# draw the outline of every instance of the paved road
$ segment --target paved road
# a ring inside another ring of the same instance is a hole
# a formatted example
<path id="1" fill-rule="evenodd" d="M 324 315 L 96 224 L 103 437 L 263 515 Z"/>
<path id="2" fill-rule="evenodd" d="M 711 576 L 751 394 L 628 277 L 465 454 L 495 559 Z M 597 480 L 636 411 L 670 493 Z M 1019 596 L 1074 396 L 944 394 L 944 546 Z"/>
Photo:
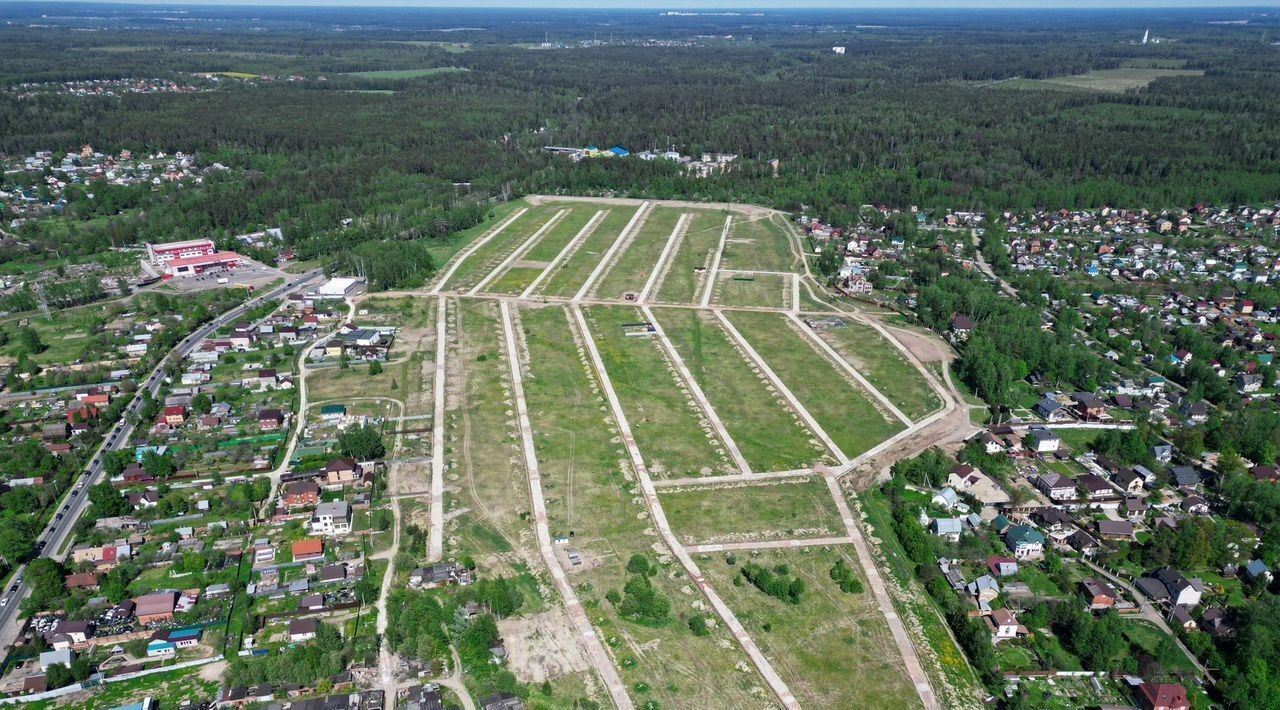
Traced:
<path id="1" fill-rule="evenodd" d="M 281 285 L 221 315 L 187 336 L 157 364 L 140 386 L 121 419 L 109 431 L 78 481 L 64 498 L 55 516 L 37 537 L 37 553 L 42 557 L 62 558 L 59 552 L 66 542 L 77 521 L 89 506 L 87 489 L 103 479 L 103 463 L 106 453 L 128 447 L 135 426 L 134 421 L 142 403 L 142 392 L 149 392 L 153 397 L 162 385 L 164 368 L 171 363 L 181 361 L 207 337 L 223 326 L 233 322 L 263 303 L 309 285 L 323 273 L 318 269 L 304 273 L 296 279 Z M 0 646 L 10 645 L 16 640 L 18 629 L 18 606 L 30 591 L 22 580 L 25 564 L 18 568 L 14 583 L 0 597 Z"/>

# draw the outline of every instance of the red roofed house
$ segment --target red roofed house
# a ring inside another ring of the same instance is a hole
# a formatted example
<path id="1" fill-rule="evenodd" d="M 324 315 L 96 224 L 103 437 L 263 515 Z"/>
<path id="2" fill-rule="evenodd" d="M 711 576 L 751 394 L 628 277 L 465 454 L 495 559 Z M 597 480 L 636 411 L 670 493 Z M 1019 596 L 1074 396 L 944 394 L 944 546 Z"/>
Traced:
<path id="1" fill-rule="evenodd" d="M 290 508 L 317 505 L 320 499 L 320 489 L 318 484 L 313 481 L 294 481 L 285 486 L 284 504 Z"/>
<path id="2" fill-rule="evenodd" d="M 185 421 L 186 412 L 185 407 L 178 405 L 172 405 L 165 407 L 163 417 L 164 423 L 170 426 L 181 426 Z"/>
<path id="3" fill-rule="evenodd" d="M 174 592 L 158 592 L 133 599 L 136 605 L 135 614 L 139 623 L 143 625 L 160 621 L 167 621 L 172 620 L 178 594 Z"/>
<path id="4" fill-rule="evenodd" d="M 1177 684 L 1162 684 L 1144 683 L 1140 688 L 1142 707 L 1146 710 L 1189 710 L 1190 706 L 1185 688 Z"/>
<path id="5" fill-rule="evenodd" d="M 291 547 L 294 562 L 320 559 L 324 557 L 324 548 L 323 541 L 318 539 L 305 539 L 293 543 Z"/>

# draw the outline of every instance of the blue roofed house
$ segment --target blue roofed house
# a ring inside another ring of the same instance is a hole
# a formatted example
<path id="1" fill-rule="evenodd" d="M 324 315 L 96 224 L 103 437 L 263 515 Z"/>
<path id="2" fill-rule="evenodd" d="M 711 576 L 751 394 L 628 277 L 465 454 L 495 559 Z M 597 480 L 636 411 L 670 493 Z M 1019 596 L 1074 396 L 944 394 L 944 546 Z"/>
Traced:
<path id="1" fill-rule="evenodd" d="M 1070 411 L 1061 404 L 1061 403 L 1050 397 L 1047 396 L 1040 399 L 1034 407 L 1035 413 L 1042 418 L 1050 422 L 1063 421 L 1067 421 L 1071 419 Z"/>
<path id="2" fill-rule="evenodd" d="M 608 152 L 617 157 L 626 157 L 630 154 L 628 150 L 620 146 L 615 146 L 608 151 Z"/>
<path id="3" fill-rule="evenodd" d="M 1043 550 L 1046 539 L 1044 535 L 1028 525 L 1013 525 L 1004 534 L 1004 540 L 1016 559 L 1022 560 L 1039 558 L 1043 554 Z"/>
<path id="4" fill-rule="evenodd" d="M 1245 574 L 1249 580 L 1255 581 L 1260 579 L 1269 584 L 1272 580 L 1273 576 L 1267 565 L 1263 561 L 1254 559 L 1245 565 Z"/>

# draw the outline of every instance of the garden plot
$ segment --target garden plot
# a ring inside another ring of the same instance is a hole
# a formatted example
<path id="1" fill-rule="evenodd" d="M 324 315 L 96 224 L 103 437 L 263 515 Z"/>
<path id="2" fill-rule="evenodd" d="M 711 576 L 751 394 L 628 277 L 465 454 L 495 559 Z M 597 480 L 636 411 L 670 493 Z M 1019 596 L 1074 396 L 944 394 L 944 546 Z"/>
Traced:
<path id="1" fill-rule="evenodd" d="M 920 699 L 910 682 L 881 610 L 876 606 L 871 591 L 844 592 L 831 577 L 838 559 L 855 574 L 862 587 L 867 585 L 857 561 L 847 546 L 798 550 L 781 550 L 750 554 L 714 555 L 720 559 L 701 565 L 708 579 L 729 605 L 804 707 L 823 708 L 920 708 Z M 734 582 L 747 562 L 773 570 L 783 564 L 787 576 L 804 581 L 805 590 L 794 604 L 767 595 L 748 581 Z"/>
<path id="2" fill-rule="evenodd" d="M 642 225 L 632 234 L 624 247 L 614 258 L 613 262 L 606 270 L 594 290 L 594 297 L 620 300 L 630 294 L 634 297 L 640 293 L 652 272 L 659 267 L 660 257 L 685 210 L 668 207 L 654 207 L 649 211 Z"/>
<path id="3" fill-rule="evenodd" d="M 554 206 L 529 207 L 527 212 L 505 226 L 501 231 L 479 246 L 462 260 L 446 282 L 442 284 L 441 289 L 462 292 L 468 291 L 480 282 L 502 263 L 505 258 L 514 252 L 529 238 L 557 214 L 561 208 Z"/>
<path id="4" fill-rule="evenodd" d="M 877 389 L 913 420 L 921 419 L 941 407 L 941 401 L 919 370 L 907 360 L 906 356 L 871 327 L 847 317 L 838 318 L 843 326 L 814 328 L 818 335 L 830 345 Z"/>
<path id="5" fill-rule="evenodd" d="M 522 254 L 484 287 L 483 292 L 518 295 L 542 273 L 592 218 L 596 211 L 583 206 L 575 208 L 564 205 L 560 209 L 569 209 L 567 213 L 553 224 Z"/>
<path id="6" fill-rule="evenodd" d="M 792 272 L 801 266 L 786 232 L 766 216 L 748 218 L 735 215 L 722 257 L 721 270 Z"/>
<path id="7" fill-rule="evenodd" d="M 664 707 L 714 708 L 755 706 L 769 691 L 726 631 L 713 628 L 707 636 L 695 636 L 688 627 L 690 617 L 712 617 L 703 599 L 668 558 L 652 526 L 607 405 L 565 309 L 558 307 L 520 309 L 518 316 L 528 370 L 524 384 L 552 535 L 569 537 L 557 551 L 588 614 L 601 633 L 638 705 L 650 699 Z M 650 583 L 672 605 L 668 619 L 659 622 L 627 620 L 605 595 L 626 585 L 628 561 L 639 553 L 651 563 L 661 561 Z"/>
<path id="8" fill-rule="evenodd" d="M 659 489 L 660 501 L 672 528 L 682 543 L 690 545 L 771 541 L 845 536 L 845 531 L 826 482 L 818 476 L 729 485 L 695 485 Z"/>
<path id="9" fill-rule="evenodd" d="M 693 212 L 684 234 L 671 258 L 670 263 L 651 297 L 654 302 L 681 304 L 691 304 L 697 302 L 710 268 L 723 226 L 724 217 L 722 213 L 705 210 Z"/>
<path id="10" fill-rule="evenodd" d="M 702 389 L 753 471 L 791 470 L 834 461 L 768 381 L 742 353 L 710 314 L 689 309 L 660 309 L 653 309 L 659 322 L 697 383 Z"/>
<path id="11" fill-rule="evenodd" d="M 902 430 L 902 425 L 878 408 L 864 391 L 850 380 L 807 341 L 782 314 L 755 312 L 732 312 L 727 317 L 831 438 L 846 456 L 853 457 L 870 449 Z"/>
<path id="12" fill-rule="evenodd" d="M 712 304 L 720 306 L 738 307 L 788 308 L 790 304 L 793 275 L 789 274 L 745 272 L 726 272 L 722 270 L 717 276 L 717 280 L 712 292 Z"/>
<path id="13" fill-rule="evenodd" d="M 535 294 L 556 297 L 572 297 L 584 284 L 604 254 L 615 241 L 634 215 L 638 207 L 610 206 L 608 213 L 589 236 L 585 238 L 535 290 Z"/>
<path id="14" fill-rule="evenodd" d="M 594 307 L 586 312 L 593 337 L 627 416 L 637 443 L 652 474 L 659 478 L 727 473 L 734 470 L 723 443 L 718 439 L 691 395 L 679 380 L 679 376 L 654 337 L 627 335 L 624 328 L 644 321 L 637 309 L 622 307 Z"/>
<path id="15" fill-rule="evenodd" d="M 491 302 L 463 300 L 451 303 L 448 314 L 450 349 L 448 356 L 445 444 L 445 555 L 449 557 L 468 554 L 485 560 L 497 554 L 507 561 L 506 572 L 513 572 L 518 561 L 502 554 L 514 550 L 531 557 L 532 533 L 524 518 L 530 509 L 527 484 L 514 415 L 514 404 L 503 353 L 501 328 L 496 304 Z M 489 566 L 504 569 L 502 563 L 489 562 Z"/>

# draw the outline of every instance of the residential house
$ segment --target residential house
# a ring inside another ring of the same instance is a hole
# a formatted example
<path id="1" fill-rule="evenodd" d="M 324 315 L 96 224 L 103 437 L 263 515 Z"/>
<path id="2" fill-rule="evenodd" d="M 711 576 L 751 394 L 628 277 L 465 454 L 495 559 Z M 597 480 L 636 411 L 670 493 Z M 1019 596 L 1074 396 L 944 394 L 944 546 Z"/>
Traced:
<path id="1" fill-rule="evenodd" d="M 164 622 L 172 620 L 178 597 L 177 592 L 158 592 L 134 598 L 135 608 L 135 615 L 139 624 L 145 625 L 158 622 Z"/>
<path id="2" fill-rule="evenodd" d="M 1056 501 L 1070 500 L 1075 498 L 1077 494 L 1077 487 L 1074 480 L 1064 475 L 1053 472 L 1044 472 L 1035 478 L 1033 484 L 1051 500 Z"/>
<path id="3" fill-rule="evenodd" d="M 1113 607 L 1117 596 L 1113 588 L 1105 582 L 1096 578 L 1090 577 L 1081 581 L 1080 585 L 1083 592 L 1089 609 L 1093 611 L 1101 610 Z"/>
<path id="4" fill-rule="evenodd" d="M 1104 540 L 1117 541 L 1130 541 L 1134 539 L 1134 525 L 1131 521 L 1098 520 L 1095 525 L 1095 528 L 1099 537 Z"/>
<path id="5" fill-rule="evenodd" d="M 936 518 L 931 521 L 932 532 L 937 536 L 943 537 L 951 541 L 958 541 L 963 531 L 963 521 L 958 518 Z"/>
<path id="6" fill-rule="evenodd" d="M 932 505 L 945 510 L 949 511 L 955 508 L 960 501 L 956 491 L 949 487 L 941 490 L 936 493 L 931 500 Z"/>
<path id="7" fill-rule="evenodd" d="M 1139 698 L 1143 710 L 1190 710 L 1191 706 L 1184 687 L 1176 684 L 1163 684 L 1143 683 L 1139 688 Z"/>
<path id="8" fill-rule="evenodd" d="M 1077 478 L 1077 485 L 1085 498 L 1092 501 L 1117 497 L 1117 491 L 1102 477 L 1092 473 L 1087 473 Z"/>
<path id="9" fill-rule="evenodd" d="M 285 419 L 283 412 L 279 409 L 273 408 L 266 408 L 259 411 L 257 418 L 257 424 L 260 431 L 274 431 L 279 429 L 283 426 Z"/>
<path id="10" fill-rule="evenodd" d="M 304 539 L 292 543 L 291 548 L 292 555 L 295 562 L 300 562 L 316 560 L 324 558 L 324 544 L 322 540 L 316 539 Z"/>
<path id="11" fill-rule="evenodd" d="M 1028 525 L 1016 525 L 1009 528 L 1004 535 L 1005 542 L 1018 560 L 1036 559 L 1042 556 L 1046 536 Z"/>
<path id="12" fill-rule="evenodd" d="M 1175 466 L 1170 469 L 1170 474 L 1176 487 L 1192 487 L 1199 486 L 1202 482 L 1200 474 L 1194 467 L 1184 465 L 1182 466 Z"/>
<path id="13" fill-rule="evenodd" d="M 320 503 L 316 508 L 310 522 L 310 529 L 313 534 L 330 535 L 340 535 L 351 532 L 352 513 L 349 505 L 344 501 Z"/>
<path id="14" fill-rule="evenodd" d="M 1010 557 L 993 556 L 987 558 L 986 565 L 992 576 L 999 578 L 1012 576 L 1018 574 L 1018 561 Z"/>
<path id="15" fill-rule="evenodd" d="M 311 640 L 318 634 L 319 622 L 315 619 L 293 619 L 288 625 L 287 631 L 290 643 L 299 643 Z"/>
<path id="16" fill-rule="evenodd" d="M 1027 445 L 1030 450 L 1038 454 L 1044 454 L 1057 452 L 1061 444 L 1061 440 L 1059 436 L 1050 430 L 1038 428 L 1029 431 L 1025 439 Z"/>
<path id="17" fill-rule="evenodd" d="M 313 481 L 292 481 L 285 486 L 284 503 L 289 508 L 312 506 L 319 504 L 320 500 L 320 486 Z"/>
<path id="18" fill-rule="evenodd" d="M 1016 638 L 1027 635 L 1028 631 L 1026 627 L 1020 624 L 1013 613 L 1007 609 L 995 609 L 986 618 L 992 633 L 992 643 L 1003 640 Z"/>
<path id="19" fill-rule="evenodd" d="M 1034 407 L 1035 413 L 1048 422 L 1063 422 L 1072 420 L 1070 411 L 1062 404 L 1053 398 L 1046 396 L 1041 399 Z"/>

